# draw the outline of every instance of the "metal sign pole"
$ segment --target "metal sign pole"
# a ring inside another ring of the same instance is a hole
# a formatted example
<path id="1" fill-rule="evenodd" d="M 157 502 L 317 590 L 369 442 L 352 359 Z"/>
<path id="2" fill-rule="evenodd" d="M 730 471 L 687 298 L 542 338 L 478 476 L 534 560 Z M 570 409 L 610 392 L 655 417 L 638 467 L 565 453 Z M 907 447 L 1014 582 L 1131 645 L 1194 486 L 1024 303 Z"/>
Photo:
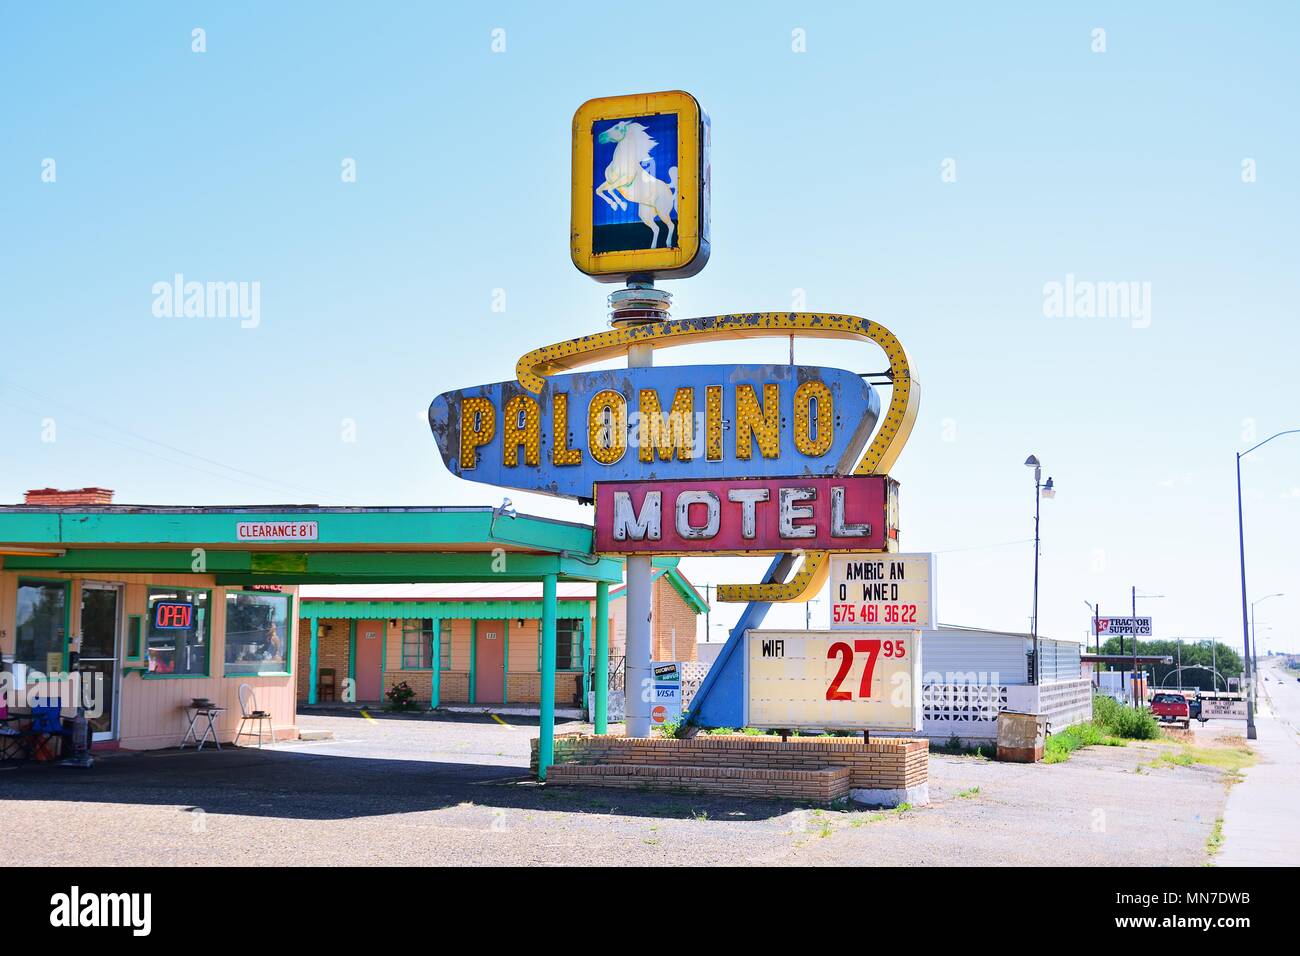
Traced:
<path id="1" fill-rule="evenodd" d="M 1099 621 L 1101 614 L 1099 604 L 1094 606 L 1093 628 L 1095 652 L 1100 658 L 1100 644 Z M 1102 665 L 1099 659 L 1095 664 L 1095 674 L 1094 683 L 1099 689 L 1101 685 L 1100 676 L 1102 672 Z"/>
<path id="2" fill-rule="evenodd" d="M 631 555 L 626 559 L 625 654 L 625 731 L 627 737 L 649 737 L 651 725 L 651 701 L 648 691 L 652 683 L 651 596 L 652 558 L 648 555 Z M 643 325 L 667 319 L 670 293 L 654 290 L 652 281 L 629 282 L 627 289 L 610 295 L 612 325 Z M 631 345 L 628 351 L 628 368 L 653 367 L 653 344 Z"/>

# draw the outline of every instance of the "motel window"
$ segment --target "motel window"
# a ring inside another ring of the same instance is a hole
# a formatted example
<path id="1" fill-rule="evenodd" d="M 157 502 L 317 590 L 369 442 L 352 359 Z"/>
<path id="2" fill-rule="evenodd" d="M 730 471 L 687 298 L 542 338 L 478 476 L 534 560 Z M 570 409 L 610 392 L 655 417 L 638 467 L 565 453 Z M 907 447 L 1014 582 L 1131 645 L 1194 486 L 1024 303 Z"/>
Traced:
<path id="1" fill-rule="evenodd" d="M 291 596 L 277 593 L 228 591 L 226 599 L 225 675 L 237 676 L 287 672 Z"/>
<path id="2" fill-rule="evenodd" d="M 210 633 L 210 596 L 208 591 L 183 588 L 150 588 L 147 593 L 146 642 L 148 674 L 157 676 L 170 675 L 207 676 L 208 660 Z"/>
<path id="3" fill-rule="evenodd" d="M 440 669 L 445 671 L 451 668 L 451 630 L 449 621 L 426 619 L 408 619 L 403 621 L 402 642 L 402 669 L 431 669 L 434 629 L 438 628 L 440 651 Z"/>
<path id="4" fill-rule="evenodd" d="M 63 583 L 20 581 L 17 590 L 17 604 L 15 661 L 43 674 L 57 673 L 63 671 L 67 615 L 67 585 Z"/>
<path id="5" fill-rule="evenodd" d="M 556 670 L 561 671 L 583 670 L 582 651 L 582 619 L 558 619 L 556 623 Z M 539 621 L 538 648 L 538 669 L 541 670 L 541 638 Z"/>

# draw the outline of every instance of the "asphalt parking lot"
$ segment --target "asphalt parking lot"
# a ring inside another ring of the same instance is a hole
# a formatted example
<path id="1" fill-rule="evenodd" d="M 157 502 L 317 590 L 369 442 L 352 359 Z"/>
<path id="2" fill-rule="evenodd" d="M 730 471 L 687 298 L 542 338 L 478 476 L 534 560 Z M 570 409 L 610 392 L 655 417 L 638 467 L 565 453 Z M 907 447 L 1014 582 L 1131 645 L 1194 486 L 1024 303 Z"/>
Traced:
<path id="1" fill-rule="evenodd" d="M 975 757 L 932 755 L 930 806 L 903 811 L 824 810 L 780 802 L 619 791 L 548 789 L 529 780 L 526 768 L 535 719 L 470 715 L 429 718 L 302 715 L 300 727 L 332 731 L 334 740 L 280 744 L 267 750 L 169 751 L 108 757 L 88 771 L 52 766 L 20 766 L 0 771 L 0 851 L 9 865 L 550 865 L 723 865 L 768 864 L 805 865 L 1199 865 L 1207 860 L 1206 843 L 1223 808 L 1226 788 L 1218 770 L 1197 766 L 1151 766 L 1154 744 L 1088 748 L 1059 765 L 999 764 Z"/>

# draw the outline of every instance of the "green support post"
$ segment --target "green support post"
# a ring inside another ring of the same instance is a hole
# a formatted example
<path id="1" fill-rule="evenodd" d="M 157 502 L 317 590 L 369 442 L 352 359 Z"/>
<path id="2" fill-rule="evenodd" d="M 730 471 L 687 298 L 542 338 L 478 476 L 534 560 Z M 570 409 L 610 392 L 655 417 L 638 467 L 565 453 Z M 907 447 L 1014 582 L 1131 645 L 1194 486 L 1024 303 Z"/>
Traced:
<path id="1" fill-rule="evenodd" d="M 553 760 L 555 717 L 556 635 L 557 603 L 557 575 L 549 574 L 543 577 L 543 594 L 541 651 L 542 663 L 541 672 L 538 765 L 538 779 L 544 781 Z"/>
<path id="2" fill-rule="evenodd" d="M 595 616 L 595 683 L 594 730 L 596 734 L 603 735 L 607 733 L 607 710 L 609 655 L 608 632 L 609 608 L 609 585 L 605 582 L 597 582 Z"/>
<path id="3" fill-rule="evenodd" d="M 476 703 L 477 651 L 477 636 L 478 620 L 474 618 L 471 622 L 470 657 L 468 684 L 468 701 L 471 705 Z"/>
<path id="4" fill-rule="evenodd" d="M 441 652 L 441 643 L 443 623 L 443 619 L 437 619 L 434 623 L 434 630 L 431 653 L 432 657 L 431 665 L 433 670 L 431 682 L 431 696 L 430 709 L 437 709 L 440 705 Z"/>
<path id="5" fill-rule="evenodd" d="M 319 626 L 317 617 L 313 616 L 309 618 L 310 636 L 309 678 L 308 701 L 309 705 L 315 705 L 318 701 L 318 694 Z"/>
<path id="6" fill-rule="evenodd" d="M 354 618 L 349 621 L 349 651 L 348 674 L 349 686 L 353 695 L 353 702 L 355 702 L 356 676 L 356 629 L 357 623 Z"/>
<path id="7" fill-rule="evenodd" d="M 582 670 L 581 693 L 583 719 L 587 721 L 591 720 L 590 705 L 590 700 L 593 652 L 593 638 L 591 626 L 589 621 L 579 619 L 582 632 L 581 647 L 581 662 Z"/>

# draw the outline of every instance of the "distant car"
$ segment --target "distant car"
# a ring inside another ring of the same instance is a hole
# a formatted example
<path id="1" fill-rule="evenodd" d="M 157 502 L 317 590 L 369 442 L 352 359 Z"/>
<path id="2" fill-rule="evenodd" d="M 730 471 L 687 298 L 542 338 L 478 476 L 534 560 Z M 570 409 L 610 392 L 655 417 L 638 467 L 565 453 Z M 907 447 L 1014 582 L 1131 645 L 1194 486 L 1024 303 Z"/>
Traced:
<path id="1" fill-rule="evenodd" d="M 1191 710 L 1187 696 L 1181 693 L 1159 692 L 1153 696 L 1150 711 L 1161 723 L 1180 723 L 1185 729 L 1190 728 Z"/>

